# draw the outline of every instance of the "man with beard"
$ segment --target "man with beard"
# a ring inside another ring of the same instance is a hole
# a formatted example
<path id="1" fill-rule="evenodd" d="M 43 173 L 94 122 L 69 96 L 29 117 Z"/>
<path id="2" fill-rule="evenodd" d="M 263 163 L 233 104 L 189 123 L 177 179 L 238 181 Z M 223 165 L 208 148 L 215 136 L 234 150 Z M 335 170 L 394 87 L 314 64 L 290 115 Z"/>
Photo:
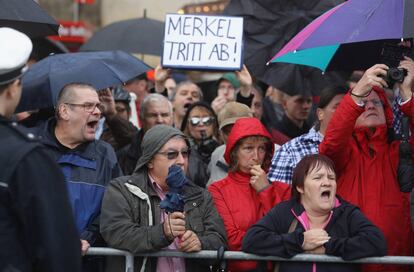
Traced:
<path id="1" fill-rule="evenodd" d="M 78 232 L 82 243 L 82 253 L 85 254 L 90 246 L 99 245 L 101 240 L 99 232 L 99 218 L 101 203 L 106 186 L 110 180 L 122 175 L 114 150 L 108 143 L 95 139 L 95 134 L 101 114 L 98 94 L 92 86 L 81 83 L 72 83 L 65 86 L 59 94 L 56 109 L 56 117 L 49 119 L 41 132 L 42 140 L 51 155 L 60 166 L 65 177 Z"/>

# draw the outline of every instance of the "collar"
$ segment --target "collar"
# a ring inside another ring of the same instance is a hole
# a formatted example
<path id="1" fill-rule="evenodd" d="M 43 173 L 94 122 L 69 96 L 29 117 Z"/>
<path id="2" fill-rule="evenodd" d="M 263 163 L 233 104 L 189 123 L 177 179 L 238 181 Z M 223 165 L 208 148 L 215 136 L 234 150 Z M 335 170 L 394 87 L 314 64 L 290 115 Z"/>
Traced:
<path id="1" fill-rule="evenodd" d="M 309 218 L 308 217 L 306 211 L 303 206 L 299 201 L 293 200 L 294 202 L 293 207 L 292 205 L 291 211 L 304 228 L 305 230 L 309 230 L 310 228 Z M 328 219 L 325 222 L 323 227 L 325 230 L 325 228 L 331 220 L 335 209 L 339 208 L 341 205 L 342 199 L 341 199 L 337 196 L 336 195 L 335 200 L 334 207 L 330 212 Z"/>
<path id="2" fill-rule="evenodd" d="M 305 122 L 304 122 L 302 127 L 301 128 L 299 127 L 293 122 L 288 118 L 286 114 L 284 114 L 282 119 L 282 123 L 283 123 L 286 130 L 287 136 L 293 138 L 303 134 L 309 131 L 310 128 L 306 120 Z"/>
<path id="3" fill-rule="evenodd" d="M 388 138 L 388 129 L 386 125 L 385 124 L 383 125 L 377 126 L 373 132 L 370 128 L 364 127 L 355 128 L 354 131 L 354 135 L 357 141 L 360 145 L 364 147 L 364 146 L 368 147 L 368 143 L 375 144 L 386 144 L 388 141 L 387 136 Z"/>
<path id="4" fill-rule="evenodd" d="M 160 198 L 162 201 L 165 197 L 165 193 L 166 194 L 160 186 L 150 174 L 151 173 L 148 173 L 149 181 L 150 181 L 150 185 L 152 188 L 157 194 Z"/>
<path id="5" fill-rule="evenodd" d="M 314 126 L 309 130 L 309 132 L 305 134 L 303 134 L 302 139 L 312 141 L 310 142 L 314 142 L 321 143 L 324 137 L 320 132 L 316 130 Z"/>
<path id="6" fill-rule="evenodd" d="M 97 157 L 96 154 L 95 141 L 87 142 L 83 143 L 79 145 L 75 148 L 71 149 L 61 144 L 56 137 L 55 133 L 56 119 L 55 117 L 51 117 L 47 122 L 45 126 L 45 130 L 43 136 L 42 142 L 47 145 L 52 146 L 57 149 L 61 152 L 66 153 L 76 153 L 84 158 L 93 160 Z"/>
<path id="7" fill-rule="evenodd" d="M 250 179 L 251 175 L 240 171 L 235 171 L 237 172 L 229 172 L 228 174 L 229 178 L 233 180 L 235 183 L 243 185 L 247 184 L 250 185 Z"/>

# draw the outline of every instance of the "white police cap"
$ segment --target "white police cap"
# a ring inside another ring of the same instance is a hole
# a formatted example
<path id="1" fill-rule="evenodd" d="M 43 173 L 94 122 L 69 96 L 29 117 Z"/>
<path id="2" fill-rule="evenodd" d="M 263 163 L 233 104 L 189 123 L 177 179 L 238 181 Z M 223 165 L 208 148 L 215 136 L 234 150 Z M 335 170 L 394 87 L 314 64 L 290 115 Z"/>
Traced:
<path id="1" fill-rule="evenodd" d="M 0 85 L 6 84 L 12 82 L 21 76 L 25 70 L 27 70 L 26 64 L 29 58 L 30 54 L 32 50 L 32 43 L 30 39 L 24 34 L 18 31 L 11 28 L 5 27 L 0 27 Z"/>

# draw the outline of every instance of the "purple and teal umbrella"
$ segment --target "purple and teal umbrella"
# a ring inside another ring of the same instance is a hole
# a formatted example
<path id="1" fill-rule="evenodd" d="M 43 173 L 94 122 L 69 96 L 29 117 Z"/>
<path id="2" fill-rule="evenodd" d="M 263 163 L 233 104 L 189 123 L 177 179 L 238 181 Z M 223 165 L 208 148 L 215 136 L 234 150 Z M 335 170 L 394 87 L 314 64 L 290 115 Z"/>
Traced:
<path id="1" fill-rule="evenodd" d="M 402 40 L 414 37 L 414 0 L 349 0 L 329 10 L 312 22 L 300 32 L 271 59 L 269 63 L 281 62 L 305 65 L 318 68 L 323 71 L 332 70 L 347 70 L 366 69 L 380 61 L 384 43 L 397 43 Z"/>

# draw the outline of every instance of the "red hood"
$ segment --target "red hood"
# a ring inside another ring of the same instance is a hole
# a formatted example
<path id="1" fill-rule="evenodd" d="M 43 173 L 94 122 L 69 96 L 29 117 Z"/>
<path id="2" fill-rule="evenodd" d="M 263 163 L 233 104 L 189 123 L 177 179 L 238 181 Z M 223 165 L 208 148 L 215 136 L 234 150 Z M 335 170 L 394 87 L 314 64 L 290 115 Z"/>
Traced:
<path id="1" fill-rule="evenodd" d="M 229 165 L 230 159 L 230 153 L 233 148 L 238 141 L 243 138 L 250 136 L 263 136 L 269 139 L 270 142 L 272 142 L 271 136 L 261 122 L 256 118 L 241 118 L 236 121 L 230 133 L 226 144 L 226 148 L 224 156 L 225 160 Z M 275 145 L 271 144 L 271 151 L 272 149 L 271 157 L 274 152 L 274 146 Z M 268 169 L 263 169 L 266 170 Z"/>

